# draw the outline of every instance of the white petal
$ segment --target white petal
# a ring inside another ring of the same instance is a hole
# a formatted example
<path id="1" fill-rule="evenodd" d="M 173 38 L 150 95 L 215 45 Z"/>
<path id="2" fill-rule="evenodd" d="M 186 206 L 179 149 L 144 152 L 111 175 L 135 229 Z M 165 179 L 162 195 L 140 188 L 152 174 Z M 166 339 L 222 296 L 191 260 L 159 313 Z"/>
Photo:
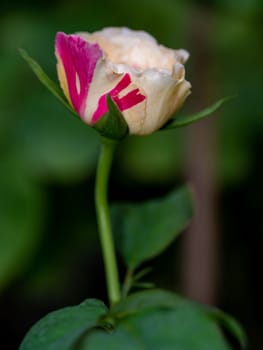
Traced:
<path id="1" fill-rule="evenodd" d="M 117 64 L 123 64 L 141 69 L 148 69 L 152 68 L 165 69 L 172 71 L 174 64 L 178 62 L 184 63 L 187 59 L 189 55 L 186 50 L 174 50 L 158 44 L 156 40 L 148 33 L 141 31 L 134 31 L 127 28 L 104 28 L 106 29 L 91 34 L 87 33 L 79 33 L 86 41 L 98 43 L 105 53 L 109 60 Z"/>
<path id="2" fill-rule="evenodd" d="M 191 84 L 182 78 L 179 80 L 175 80 L 170 76 L 164 72 L 152 69 L 151 70 L 147 70 L 139 76 L 134 75 L 132 78 L 136 85 L 140 87 L 141 91 L 146 95 L 145 103 L 141 104 L 123 112 L 125 118 L 130 128 L 130 132 L 133 134 L 138 134 L 143 135 L 151 133 L 163 126 L 169 119 L 181 106 L 186 98 L 190 93 Z"/>
<path id="3" fill-rule="evenodd" d="M 93 115 L 97 108 L 100 97 L 111 90 L 121 79 L 123 75 L 123 72 L 117 72 L 109 61 L 105 59 L 101 59 L 97 64 L 94 72 L 93 79 L 90 85 L 86 103 L 86 107 L 84 115 L 84 119 L 89 123 L 91 123 Z"/>
<path id="4" fill-rule="evenodd" d="M 178 49 L 180 50 L 175 50 L 175 54 L 178 62 L 182 63 L 183 64 L 188 60 L 189 56 L 189 55 L 188 51 L 187 51 L 183 49 Z"/>
<path id="5" fill-rule="evenodd" d="M 90 85 L 86 103 L 86 107 L 84 115 L 84 118 L 88 123 L 93 124 L 96 120 L 97 117 L 94 117 L 95 111 L 97 116 L 101 114 L 97 111 L 101 111 L 98 107 L 98 103 L 101 97 L 109 93 L 114 89 L 116 96 L 120 99 L 125 98 L 126 94 L 127 95 L 134 90 L 140 90 L 138 86 L 131 80 L 131 73 L 133 70 L 128 67 L 124 65 L 116 65 L 104 58 L 99 61 L 94 72 L 93 79 Z M 116 87 L 123 77 L 124 79 L 118 89 L 118 93 L 116 93 Z M 133 109 L 133 107 L 129 107 L 129 109 Z M 138 104 L 142 104 L 139 101 Z"/>

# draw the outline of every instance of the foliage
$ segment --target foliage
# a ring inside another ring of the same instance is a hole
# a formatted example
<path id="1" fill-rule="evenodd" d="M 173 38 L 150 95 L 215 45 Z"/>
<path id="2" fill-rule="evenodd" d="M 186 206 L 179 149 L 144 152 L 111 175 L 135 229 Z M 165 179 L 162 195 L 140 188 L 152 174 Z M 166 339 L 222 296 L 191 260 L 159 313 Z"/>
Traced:
<path id="1" fill-rule="evenodd" d="M 140 266 L 143 262 L 159 254 L 179 235 L 189 222 L 192 215 L 192 207 L 190 194 L 190 190 L 186 187 L 182 187 L 181 189 L 174 191 L 163 198 L 151 200 L 140 204 L 131 204 L 131 203 L 115 205 L 112 210 L 113 222 L 114 231 L 116 235 L 116 242 L 122 254 L 126 264 L 129 269 L 133 270 Z"/>
<path id="2" fill-rule="evenodd" d="M 51 313 L 38 322 L 29 332 L 21 345 L 20 350 L 31 350 L 36 349 L 51 350 L 76 350 L 129 349 L 139 350 L 144 349 L 170 349 L 179 348 L 184 350 L 201 349 L 229 350 L 230 346 L 224 337 L 220 322 L 216 319 L 211 317 L 211 311 L 206 307 L 193 303 L 174 294 L 161 290 L 151 290 L 132 294 L 108 311 L 102 303 L 96 300 L 88 300 L 77 306 L 65 308 Z M 239 342 L 240 348 L 244 348 L 246 344 L 245 337 L 239 325 L 235 321 L 235 328 L 237 332 L 230 330 Z M 230 316 L 221 313 L 226 323 L 234 322 Z"/>

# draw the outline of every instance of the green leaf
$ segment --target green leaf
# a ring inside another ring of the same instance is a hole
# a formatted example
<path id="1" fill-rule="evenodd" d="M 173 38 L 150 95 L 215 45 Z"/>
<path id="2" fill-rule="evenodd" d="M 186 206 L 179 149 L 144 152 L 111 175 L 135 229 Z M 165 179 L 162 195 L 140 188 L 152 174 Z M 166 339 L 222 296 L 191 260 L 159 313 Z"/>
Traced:
<path id="1" fill-rule="evenodd" d="M 22 171 L 17 165 L 12 164 L 2 158 L 0 165 L 0 257 L 0 290 L 2 289 L 20 273 L 24 271 L 30 262 L 35 252 L 37 246 L 41 237 L 41 227 L 43 219 L 43 203 L 44 199 L 40 190 Z"/>
<path id="2" fill-rule="evenodd" d="M 111 334 L 106 334 L 108 333 L 98 331 L 92 334 L 85 339 L 82 345 L 78 350 L 144 350 L 148 349 L 137 334 L 137 336 L 132 335 L 134 329 L 125 329 L 125 327 L 121 326 Z"/>
<path id="3" fill-rule="evenodd" d="M 107 95 L 107 98 L 108 112 L 95 123 L 94 128 L 103 136 L 110 139 L 119 140 L 123 139 L 127 135 L 129 131 L 128 126 L 123 116 L 119 110 L 116 106 L 110 95 Z"/>
<path id="4" fill-rule="evenodd" d="M 85 340 L 80 350 L 101 350 L 105 349 L 110 350 L 121 350 L 125 349 L 142 350 L 178 349 L 187 350 L 229 350 L 231 349 L 219 328 L 207 315 L 197 308 L 193 307 L 191 303 L 187 304 L 185 303 L 180 307 L 171 309 L 144 309 L 134 314 L 127 316 L 119 321 L 114 332 L 108 334 L 98 331 L 92 332 Z"/>
<path id="5" fill-rule="evenodd" d="M 207 117 L 213 113 L 218 109 L 226 102 L 236 97 L 236 95 L 234 96 L 229 96 L 221 99 L 216 102 L 212 105 L 204 109 L 197 113 L 188 116 L 175 118 L 169 121 L 161 130 L 167 130 L 176 128 L 183 127 L 201 120 Z"/>
<path id="6" fill-rule="evenodd" d="M 160 289 L 155 289 L 150 291 L 144 291 L 131 294 L 113 307 L 110 312 L 111 316 L 117 319 L 121 319 L 131 315 L 134 315 L 138 313 L 156 309 L 165 310 L 191 308 L 197 310 L 208 317 L 222 329 L 227 331 L 239 342 L 240 348 L 245 349 L 247 345 L 247 340 L 246 335 L 239 323 L 231 316 L 216 308 L 211 307 L 193 302 L 176 294 Z"/>
<path id="7" fill-rule="evenodd" d="M 184 306 L 187 301 L 183 298 L 177 295 L 167 291 L 159 289 L 154 289 L 149 291 L 142 291 L 134 293 L 128 296 L 122 300 L 118 303 L 114 305 L 110 311 L 111 316 L 118 319 L 141 312 L 154 309 L 170 309 L 177 308 L 180 306 Z"/>
<path id="8" fill-rule="evenodd" d="M 190 191 L 187 187 L 183 187 L 178 190 L 174 191 L 163 198 L 156 200 L 151 200 L 141 204 L 127 204 L 115 205 L 112 209 L 112 214 L 114 229 L 116 236 L 116 243 L 128 267 L 132 270 L 136 268 L 143 262 L 157 255 L 165 249 L 182 231 L 186 227 L 190 220 L 192 215 L 192 207 Z"/>
<path id="9" fill-rule="evenodd" d="M 28 332 L 18 350 L 70 350 L 75 349 L 75 346 L 85 332 L 99 325 L 99 319 L 106 313 L 107 309 L 105 305 L 101 301 L 93 299 L 89 299 L 76 306 L 68 307 L 52 312 L 47 315 L 34 325 Z"/>
<path id="10" fill-rule="evenodd" d="M 48 77 L 39 64 L 34 60 L 28 54 L 25 50 L 20 48 L 21 49 L 18 49 L 22 57 L 27 63 L 43 85 L 68 109 L 75 114 L 77 114 L 76 113 L 70 105 L 66 99 L 62 91 L 58 85 Z"/>
<path id="11" fill-rule="evenodd" d="M 221 327 L 227 331 L 238 341 L 241 348 L 244 349 L 247 347 L 247 338 L 245 333 L 242 327 L 236 319 L 235 319 L 231 316 L 218 309 L 212 308 L 208 309 L 208 313 L 213 319 L 217 321 L 217 322 Z"/>

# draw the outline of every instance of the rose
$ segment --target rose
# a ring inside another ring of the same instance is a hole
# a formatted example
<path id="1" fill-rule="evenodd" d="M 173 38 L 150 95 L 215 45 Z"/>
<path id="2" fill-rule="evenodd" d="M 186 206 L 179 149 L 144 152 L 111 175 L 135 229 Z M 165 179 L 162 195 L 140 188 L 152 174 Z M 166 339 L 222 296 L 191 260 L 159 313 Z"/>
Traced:
<path id="1" fill-rule="evenodd" d="M 183 65 L 189 55 L 185 50 L 173 50 L 160 45 L 148 33 L 140 31 L 133 31 L 127 28 L 106 28 L 93 34 L 83 33 L 70 35 L 60 32 L 56 35 L 55 49 L 58 62 L 57 68 L 60 84 L 68 101 L 84 122 L 93 125 L 108 111 L 107 100 L 107 94 L 113 100 L 127 122 L 130 133 L 140 135 L 152 133 L 162 127 L 181 106 L 190 92 L 190 83 L 184 79 L 185 70 Z"/>

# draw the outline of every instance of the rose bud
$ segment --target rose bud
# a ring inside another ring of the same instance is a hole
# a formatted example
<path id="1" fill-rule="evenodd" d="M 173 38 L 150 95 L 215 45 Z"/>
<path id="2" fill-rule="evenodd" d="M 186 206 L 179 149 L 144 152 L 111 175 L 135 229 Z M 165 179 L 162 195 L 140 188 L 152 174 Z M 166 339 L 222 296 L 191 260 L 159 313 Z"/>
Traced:
<path id="1" fill-rule="evenodd" d="M 185 78 L 184 64 L 189 55 L 185 50 L 173 50 L 158 44 L 154 38 L 144 31 L 133 31 L 127 28 L 106 28 L 93 34 L 83 33 L 70 35 L 60 32 L 56 35 L 55 49 L 58 62 L 57 69 L 61 87 L 68 101 L 82 120 L 92 126 L 102 118 L 108 111 L 107 96 L 113 101 L 128 125 L 130 133 L 140 135 L 150 134 L 159 129 L 170 119 L 181 106 L 190 92 L 191 85 Z"/>

